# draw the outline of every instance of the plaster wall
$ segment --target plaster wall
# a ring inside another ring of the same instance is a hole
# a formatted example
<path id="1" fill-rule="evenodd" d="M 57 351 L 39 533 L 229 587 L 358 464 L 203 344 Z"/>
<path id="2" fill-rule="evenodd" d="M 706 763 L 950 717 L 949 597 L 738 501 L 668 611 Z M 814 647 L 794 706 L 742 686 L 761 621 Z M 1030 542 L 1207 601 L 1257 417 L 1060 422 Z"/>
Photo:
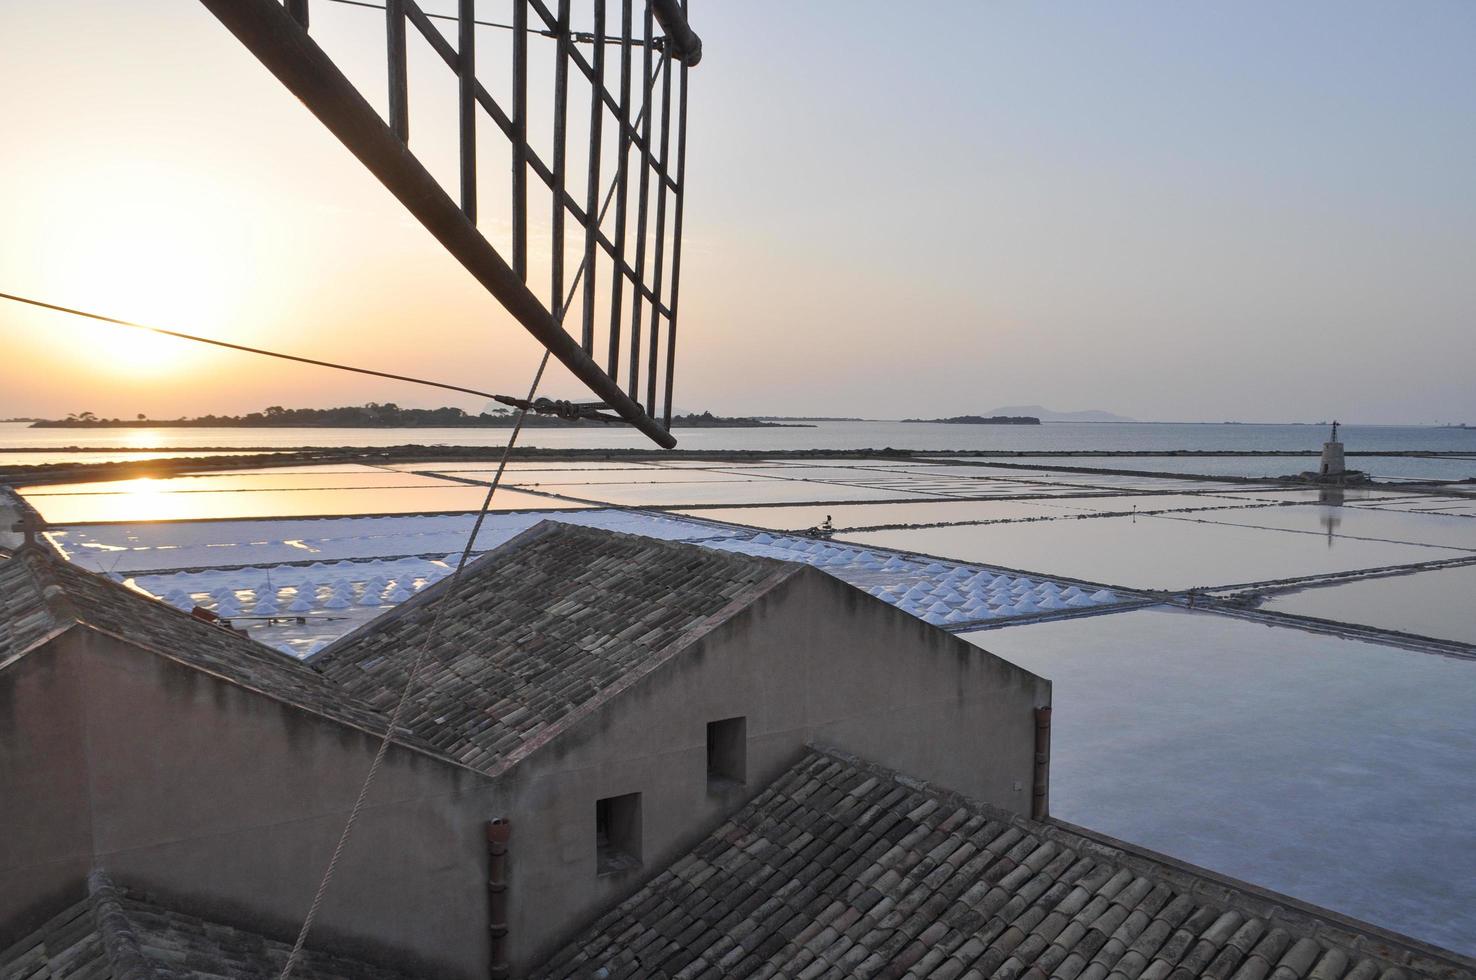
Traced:
<path id="1" fill-rule="evenodd" d="M 377 747 L 377 738 L 286 705 L 93 631 L 79 627 L 0 675 L 0 716 L 8 718 L 0 750 L 0 919 L 0 949 L 83 892 L 86 871 L 103 867 L 124 884 L 148 890 L 193 912 L 291 941 L 299 926 Z M 484 977 L 487 960 L 484 822 L 499 806 L 490 780 L 409 750 L 392 747 L 362 812 L 313 932 L 312 943 L 445 976 Z"/>
<path id="2" fill-rule="evenodd" d="M 548 956 L 567 937 L 694 845 L 796 760 L 809 743 L 829 745 L 991 803 L 1026 812 L 1030 804 L 1035 706 L 1049 703 L 1049 683 L 820 573 L 804 568 L 523 758 L 494 780 L 401 748 L 392 748 L 336 875 L 311 942 L 437 976 L 484 977 L 489 957 L 484 823 L 495 815 L 513 823 L 508 859 L 509 957 L 520 971 Z M 291 940 L 378 744 L 376 738 L 193 670 L 96 631 L 77 628 L 0 674 L 0 823 L 19 830 L 0 836 L 0 949 L 81 892 L 86 871 L 97 865 L 194 913 Z M 640 866 L 602 877 L 596 869 L 595 800 L 641 793 Z M 746 781 L 709 784 L 706 767 L 706 723 L 739 716 L 746 718 Z"/>
<path id="3" fill-rule="evenodd" d="M 514 826 L 509 859 L 509 944 L 518 967 L 534 965 L 556 950 L 574 929 L 597 916 L 691 847 L 797 760 L 807 744 L 826 744 L 990 803 L 1028 814 L 1034 772 L 1034 707 L 1050 704 L 1049 682 L 913 618 L 816 570 L 804 569 L 531 755 L 503 778 Z M 642 794 L 641 867 L 602 877 L 596 868 L 595 807 L 597 799 L 631 793 Z M 738 716 L 747 718 L 747 781 L 742 785 L 709 785 L 706 768 L 706 723 Z"/>

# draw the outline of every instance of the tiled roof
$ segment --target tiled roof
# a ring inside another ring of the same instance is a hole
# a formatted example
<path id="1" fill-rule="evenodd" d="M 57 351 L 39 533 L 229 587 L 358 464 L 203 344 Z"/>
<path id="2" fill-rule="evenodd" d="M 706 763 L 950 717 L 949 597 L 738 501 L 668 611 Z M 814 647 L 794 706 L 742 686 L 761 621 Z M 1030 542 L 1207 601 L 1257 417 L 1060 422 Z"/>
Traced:
<path id="1" fill-rule="evenodd" d="M 1035 823 L 838 756 L 813 751 L 704 842 L 602 918 L 535 974 L 544 978 L 658 978 L 779 977 L 819 980 L 880 977 L 943 980 L 1273 980 L 1471 980 L 1476 963 L 1228 879 L 1053 822 Z"/>
<path id="2" fill-rule="evenodd" d="M 307 664 L 226 629 L 204 623 L 164 603 L 149 598 L 97 574 L 83 571 L 39 546 L 24 547 L 0 563 L 0 668 L 61 630 L 79 624 L 106 632 L 167 658 L 332 719 L 378 734 L 384 731 L 388 718 L 360 703 Z M 399 739 L 415 746 L 414 739 Z"/>
<path id="3" fill-rule="evenodd" d="M 422 640 L 440 606 L 450 601 L 423 662 L 402 724 L 443 753 L 471 767 L 489 772 L 551 736 L 577 712 L 611 694 L 802 566 L 570 524 L 543 522 L 468 566 L 458 589 L 448 601 L 451 579 L 446 579 L 321 651 L 311 662 L 365 703 L 391 711 Z"/>
<path id="4" fill-rule="evenodd" d="M 277 978 L 292 946 L 255 934 L 173 911 L 116 887 L 100 873 L 89 877 L 89 897 L 53 917 L 42 928 L 0 954 L 0 980 L 184 980 L 188 978 Z M 293 976 L 299 980 L 409 980 L 402 974 L 359 961 L 307 950 L 294 968 Z"/>
<path id="5" fill-rule="evenodd" d="M 29 561 L 24 560 L 23 551 L 20 557 L 0 558 L 0 666 L 30 649 L 54 633 L 65 624 L 58 624 L 42 594 L 42 585 L 31 573 Z"/>

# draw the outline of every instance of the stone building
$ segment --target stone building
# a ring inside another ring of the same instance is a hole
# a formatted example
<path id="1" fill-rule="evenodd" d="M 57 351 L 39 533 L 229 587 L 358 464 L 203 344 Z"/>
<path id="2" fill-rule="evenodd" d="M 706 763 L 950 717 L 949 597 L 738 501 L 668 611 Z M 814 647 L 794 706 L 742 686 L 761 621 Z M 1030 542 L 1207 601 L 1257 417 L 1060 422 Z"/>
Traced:
<path id="1" fill-rule="evenodd" d="M 0 563 L 5 622 L 0 627 L 0 823 L 15 830 L 0 838 L 0 946 L 30 937 L 88 896 L 88 874 L 105 868 L 122 894 L 154 895 L 153 905 L 268 937 L 292 937 L 413 663 L 422 656 L 411 700 L 312 936 L 322 950 L 418 975 L 479 977 L 503 962 L 517 976 L 556 952 L 577 928 L 624 898 L 711 832 L 817 744 L 854 754 L 1021 815 L 1044 797 L 1046 772 L 1036 755 L 1038 709 L 1049 707 L 1049 683 L 810 567 L 549 522 L 477 561 L 452 596 L 448 579 L 302 663 L 66 564 L 33 546 Z M 486 823 L 497 818 L 508 826 L 505 939 L 489 942 Z"/>

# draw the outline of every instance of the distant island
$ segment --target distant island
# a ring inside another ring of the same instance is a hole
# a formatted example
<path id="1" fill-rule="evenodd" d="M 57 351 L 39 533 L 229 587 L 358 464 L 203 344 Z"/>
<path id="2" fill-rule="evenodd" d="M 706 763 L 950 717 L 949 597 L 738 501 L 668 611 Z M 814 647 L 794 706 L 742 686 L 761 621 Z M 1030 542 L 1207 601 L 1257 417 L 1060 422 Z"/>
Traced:
<path id="1" fill-rule="evenodd" d="M 132 419 L 101 418 L 91 412 L 74 413 L 64 419 L 32 421 L 30 428 L 161 428 L 165 427 L 198 428 L 234 427 L 257 428 L 289 427 L 358 428 L 393 428 L 512 427 L 518 414 L 511 409 L 499 407 L 480 414 L 471 414 L 459 408 L 415 409 L 371 402 L 363 406 L 347 406 L 324 409 L 269 407 L 262 411 L 236 416 L 209 415 L 169 420 L 150 419 L 141 413 Z M 791 424 L 787 425 L 746 417 L 724 417 L 705 412 L 672 415 L 671 427 L 701 428 L 807 427 Z M 608 424 L 596 421 L 571 422 L 553 417 L 529 414 L 523 422 L 528 427 Z"/>
<path id="2" fill-rule="evenodd" d="M 1067 412 L 1057 411 L 1038 405 L 1019 405 L 1017 406 L 1004 406 L 993 409 L 990 414 L 1007 416 L 1012 415 L 1031 416 L 1046 422 L 1084 422 L 1125 423 L 1138 421 L 1132 418 L 1098 410 L 1073 411 Z"/>
<path id="3" fill-rule="evenodd" d="M 757 416 L 757 420 L 769 422 L 869 422 L 878 420 L 853 417 L 807 416 Z"/>
<path id="4" fill-rule="evenodd" d="M 1028 416 L 1006 416 L 1002 415 L 988 416 L 966 415 L 945 418 L 929 419 L 902 419 L 903 423 L 967 424 L 994 425 L 1038 425 L 1042 422 L 1038 417 Z"/>

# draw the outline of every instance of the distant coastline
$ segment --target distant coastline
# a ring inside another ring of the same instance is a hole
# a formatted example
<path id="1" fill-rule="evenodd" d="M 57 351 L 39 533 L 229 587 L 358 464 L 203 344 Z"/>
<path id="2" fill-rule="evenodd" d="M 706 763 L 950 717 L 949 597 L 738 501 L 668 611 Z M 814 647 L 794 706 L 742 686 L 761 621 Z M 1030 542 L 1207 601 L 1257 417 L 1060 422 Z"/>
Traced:
<path id="1" fill-rule="evenodd" d="M 277 406 L 239 416 L 206 416 L 168 420 L 139 416 L 133 419 L 101 418 L 87 412 L 61 419 L 38 419 L 30 422 L 29 428 L 89 429 L 152 428 L 334 428 L 357 429 L 402 428 L 511 428 L 517 421 L 517 414 L 507 408 L 476 415 L 452 407 L 433 409 L 403 409 L 393 404 L 370 403 L 364 406 L 350 406 L 325 409 L 287 409 Z M 748 417 L 723 417 L 704 412 L 672 415 L 671 428 L 781 428 L 814 427 L 798 423 L 780 423 Z M 522 421 L 525 427 L 566 427 L 572 425 L 601 427 L 609 423 L 594 421 L 569 421 L 547 416 L 530 414 Z"/>
<path id="2" fill-rule="evenodd" d="M 944 418 L 928 419 L 902 419 L 903 423 L 956 424 L 979 425 L 1041 425 L 1041 419 L 1031 416 L 988 416 L 967 415 Z"/>

